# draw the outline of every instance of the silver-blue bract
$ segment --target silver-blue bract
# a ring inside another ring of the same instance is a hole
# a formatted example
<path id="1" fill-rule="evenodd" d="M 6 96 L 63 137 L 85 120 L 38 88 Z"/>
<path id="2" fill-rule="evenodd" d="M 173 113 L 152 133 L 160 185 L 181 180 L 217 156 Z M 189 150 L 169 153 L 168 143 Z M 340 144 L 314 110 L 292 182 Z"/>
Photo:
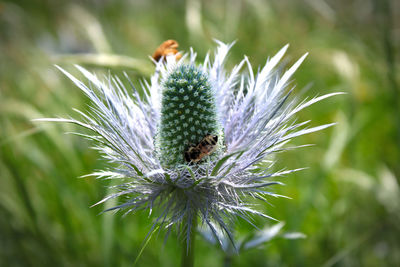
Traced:
<path id="1" fill-rule="evenodd" d="M 267 156 L 284 149 L 283 145 L 287 143 L 291 138 L 324 129 L 333 124 L 328 124 L 316 127 L 306 128 L 309 121 L 297 123 L 293 118 L 296 113 L 314 103 L 339 93 L 328 94 L 305 101 L 290 100 L 288 87 L 291 77 L 307 55 L 302 56 L 294 65 L 281 75 L 277 72 L 276 67 L 289 46 L 284 47 L 261 68 L 256 75 L 246 57 L 228 73 L 224 68 L 224 62 L 232 44 L 225 44 L 217 41 L 218 45 L 213 61 L 207 54 L 203 64 L 197 65 L 209 78 L 216 100 L 219 123 L 222 127 L 225 140 L 225 149 L 217 159 L 210 159 L 205 163 L 198 165 L 183 165 L 170 168 L 163 168 L 157 155 L 155 138 L 160 118 L 162 83 L 171 71 L 184 62 L 195 65 L 196 54 L 192 51 L 177 62 L 173 57 L 157 62 L 156 70 L 150 81 L 142 84 L 144 96 L 140 96 L 134 88 L 126 89 L 118 77 L 107 77 L 102 81 L 82 67 L 77 66 L 78 70 L 88 79 L 90 85 L 86 85 L 61 68 L 62 72 L 72 80 L 93 102 L 89 113 L 79 112 L 83 119 L 49 119 L 55 121 L 74 123 L 93 131 L 91 135 L 83 135 L 96 143 L 96 147 L 115 169 L 94 173 L 100 178 L 122 179 L 123 183 L 115 188 L 116 192 L 104 198 L 98 204 L 114 198 L 121 197 L 121 204 L 107 210 L 124 210 L 128 213 L 147 208 L 150 213 L 155 209 L 155 219 L 151 232 L 159 225 L 164 226 L 169 229 L 176 225 L 179 233 L 184 234 L 189 244 L 193 223 L 196 219 L 208 226 L 219 240 L 217 232 L 221 229 L 230 237 L 230 221 L 237 216 L 249 221 L 252 214 L 270 218 L 269 216 L 258 211 L 248 202 L 250 198 L 265 199 L 266 196 L 278 196 L 267 189 L 272 185 L 281 183 L 271 180 L 275 177 L 295 171 L 273 172 Z M 240 73 L 246 65 L 248 71 L 244 74 Z"/>

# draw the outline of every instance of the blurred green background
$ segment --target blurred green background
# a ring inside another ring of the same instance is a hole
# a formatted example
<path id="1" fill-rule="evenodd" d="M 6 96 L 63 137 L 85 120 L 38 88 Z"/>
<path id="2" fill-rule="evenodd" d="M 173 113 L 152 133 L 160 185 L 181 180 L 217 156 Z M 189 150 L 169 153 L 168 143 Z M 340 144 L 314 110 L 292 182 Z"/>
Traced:
<path id="1" fill-rule="evenodd" d="M 58 64 L 82 78 L 71 65 L 77 63 L 99 73 L 121 74 L 124 70 L 139 84 L 140 79 L 150 77 L 153 67 L 148 57 L 160 43 L 167 39 L 177 39 L 183 51 L 194 48 L 202 58 L 216 47 L 213 38 L 228 42 L 237 40 L 227 64 L 230 68 L 247 54 L 255 69 L 287 43 L 292 44 L 284 61 L 289 65 L 307 51 L 310 55 L 295 75 L 296 94 L 311 83 L 310 96 L 342 91 L 348 94 L 326 100 L 299 113 L 300 120 L 312 119 L 312 126 L 336 121 L 338 125 L 330 129 L 293 140 L 292 144 L 298 145 L 311 143 L 315 146 L 279 154 L 276 169 L 310 167 L 303 171 L 280 178 L 286 185 L 276 191 L 293 199 L 270 199 L 272 206 L 259 206 L 270 215 L 286 223 L 283 230 L 301 232 L 308 236 L 304 239 L 292 240 L 277 238 L 260 248 L 241 253 L 233 258 L 233 266 L 400 266 L 400 108 L 399 87 L 400 0 L 332 0 L 272 1 L 252 0 L 158 1 L 154 0 L 110 1 L 27 0 L 22 1 L 0 1 L 0 266 L 132 266 L 154 219 L 145 212 L 123 217 L 121 213 L 98 215 L 104 207 L 88 208 L 106 194 L 110 182 L 78 177 L 107 166 L 86 140 L 64 132 L 81 130 L 72 125 L 31 122 L 35 118 L 75 115 L 71 108 L 86 110 L 89 103 L 82 93 L 52 65 Z M 162 232 L 153 236 L 136 266 L 175 266 L 179 264 L 180 250 L 176 235 L 172 234 L 165 245 Z M 218 247 L 212 247 L 198 236 L 196 251 L 196 266 L 222 266 L 224 255 Z M 251 226 L 239 220 L 237 231 L 244 234 L 254 232 Z M 273 222 L 255 218 L 259 227 L 272 226 Z"/>

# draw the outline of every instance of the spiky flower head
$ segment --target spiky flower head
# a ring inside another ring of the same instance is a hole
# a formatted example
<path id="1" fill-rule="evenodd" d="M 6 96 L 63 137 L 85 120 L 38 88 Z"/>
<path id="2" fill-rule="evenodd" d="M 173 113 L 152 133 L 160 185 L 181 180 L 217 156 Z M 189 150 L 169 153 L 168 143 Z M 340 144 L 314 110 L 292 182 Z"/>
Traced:
<path id="1" fill-rule="evenodd" d="M 202 70 L 193 65 L 181 64 L 174 69 L 166 78 L 162 85 L 162 94 L 161 117 L 159 128 L 158 139 L 156 138 L 160 152 L 159 158 L 162 165 L 168 167 L 176 166 L 187 162 L 184 157 L 184 155 L 190 145 L 198 144 L 206 135 L 216 135 L 220 134 L 220 128 L 217 117 L 214 93 L 207 76 Z"/>
<path id="2" fill-rule="evenodd" d="M 107 77 L 102 81 L 81 67 L 76 66 L 90 82 L 90 87 L 61 69 L 91 100 L 93 104 L 88 114 L 80 112 L 82 119 L 52 119 L 58 121 L 74 123 L 91 130 L 93 134 L 85 136 L 97 143 L 97 148 L 112 165 L 112 169 L 95 173 L 98 177 L 117 178 L 124 182 L 115 188 L 116 192 L 104 198 L 97 205 L 113 198 L 121 197 L 121 203 L 107 210 L 124 210 L 128 213 L 143 209 L 157 210 L 152 232 L 157 224 L 170 228 L 174 226 L 190 241 L 193 225 L 198 221 L 209 228 L 219 240 L 217 232 L 222 229 L 230 238 L 229 221 L 238 216 L 248 221 L 252 214 L 271 218 L 260 212 L 249 202 L 250 198 L 264 199 L 268 196 L 278 196 L 267 188 L 278 183 L 273 178 L 294 171 L 274 172 L 267 157 L 275 152 L 282 151 L 283 147 L 291 138 L 326 128 L 333 124 L 305 128 L 309 122 L 295 122 L 292 117 L 305 107 L 336 94 L 329 94 L 299 103 L 295 100 L 288 100 L 290 92 L 287 88 L 290 78 L 306 56 L 301 57 L 294 65 L 281 75 L 275 69 L 288 47 L 283 48 L 262 67 L 257 74 L 253 73 L 252 67 L 246 57 L 228 73 L 224 68 L 224 61 L 231 46 L 218 41 L 218 48 L 212 63 L 208 54 L 202 65 L 196 65 L 196 54 L 192 51 L 177 61 L 173 56 L 157 62 L 156 71 L 150 81 L 143 84 L 144 98 L 133 88 L 128 90 L 117 77 Z M 207 133 L 218 136 L 219 150 L 194 163 L 185 161 L 184 154 L 191 142 L 195 147 Z M 239 72 L 247 64 L 247 73 Z"/>

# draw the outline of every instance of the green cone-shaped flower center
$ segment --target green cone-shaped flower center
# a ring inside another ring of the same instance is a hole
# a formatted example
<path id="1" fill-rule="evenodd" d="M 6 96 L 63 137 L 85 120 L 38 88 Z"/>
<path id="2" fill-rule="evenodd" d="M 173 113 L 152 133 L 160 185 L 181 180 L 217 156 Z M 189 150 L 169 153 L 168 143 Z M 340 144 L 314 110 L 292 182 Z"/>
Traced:
<path id="1" fill-rule="evenodd" d="M 189 163 L 185 159 L 185 153 L 189 148 L 197 145 L 208 135 L 217 135 L 221 144 L 220 128 L 217 119 L 215 98 L 206 74 L 196 67 L 191 65 L 180 65 L 168 76 L 163 85 L 163 90 L 161 114 L 161 121 L 158 132 L 158 143 L 160 160 L 163 166 L 172 167 L 181 164 Z"/>

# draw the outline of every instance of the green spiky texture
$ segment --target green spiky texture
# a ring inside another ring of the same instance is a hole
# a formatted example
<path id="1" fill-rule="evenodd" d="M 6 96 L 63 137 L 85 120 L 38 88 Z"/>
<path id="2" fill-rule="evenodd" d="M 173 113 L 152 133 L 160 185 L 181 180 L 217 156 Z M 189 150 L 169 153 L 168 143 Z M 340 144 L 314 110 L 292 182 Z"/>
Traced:
<path id="1" fill-rule="evenodd" d="M 160 160 L 163 166 L 171 167 L 186 163 L 184 156 L 185 152 L 191 144 L 197 145 L 207 134 L 218 135 L 220 144 L 222 136 L 217 118 L 215 97 L 206 74 L 198 68 L 192 65 L 186 65 L 182 64 L 172 71 L 165 80 L 163 85 L 163 89 L 161 113 L 161 120 L 158 133 L 158 145 Z"/>

